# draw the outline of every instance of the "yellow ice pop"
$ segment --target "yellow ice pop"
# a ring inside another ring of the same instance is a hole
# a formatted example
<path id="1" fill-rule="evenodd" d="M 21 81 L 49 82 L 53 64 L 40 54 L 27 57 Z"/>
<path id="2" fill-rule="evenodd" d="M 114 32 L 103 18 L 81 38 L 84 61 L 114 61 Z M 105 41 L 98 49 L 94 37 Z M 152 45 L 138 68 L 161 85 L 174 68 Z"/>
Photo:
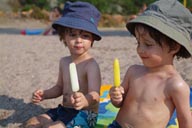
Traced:
<path id="1" fill-rule="evenodd" d="M 70 63 L 69 68 L 70 73 L 70 77 L 72 89 L 73 92 L 75 92 L 79 91 L 79 85 L 77 73 L 76 67 L 75 63 Z"/>
<path id="2" fill-rule="evenodd" d="M 114 61 L 113 70 L 114 68 L 114 84 L 116 87 L 120 86 L 120 71 L 119 60 L 116 58 Z"/>

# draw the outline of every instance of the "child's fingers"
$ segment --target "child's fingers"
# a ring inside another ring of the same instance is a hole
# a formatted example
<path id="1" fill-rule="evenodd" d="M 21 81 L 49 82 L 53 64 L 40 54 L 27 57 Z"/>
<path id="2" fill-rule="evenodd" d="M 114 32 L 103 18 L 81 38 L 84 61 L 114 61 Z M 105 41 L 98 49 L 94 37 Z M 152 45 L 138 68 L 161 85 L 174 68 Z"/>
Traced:
<path id="1" fill-rule="evenodd" d="M 122 94 L 118 92 L 117 93 L 113 93 L 111 96 L 111 98 L 115 99 L 119 99 L 122 98 Z"/>
<path id="2" fill-rule="evenodd" d="M 73 92 L 74 103 L 75 104 L 73 104 L 75 109 L 78 110 L 82 109 L 85 105 L 85 95 L 84 97 L 83 93 L 79 92 L 75 92 L 74 94 Z"/>
<path id="3" fill-rule="evenodd" d="M 82 98 L 76 98 L 75 101 L 75 103 L 78 103 L 82 101 Z"/>
<path id="4" fill-rule="evenodd" d="M 41 101 L 43 99 L 41 97 L 37 95 L 33 95 L 32 97 L 32 101 L 35 102 Z"/>
<path id="5" fill-rule="evenodd" d="M 84 95 L 81 93 L 76 92 L 74 95 L 74 98 L 75 102 L 77 105 L 83 101 L 84 101 Z"/>
<path id="6" fill-rule="evenodd" d="M 109 89 L 109 94 L 111 95 L 116 91 L 115 88 L 116 87 L 111 87 L 110 91 Z"/>
<path id="7" fill-rule="evenodd" d="M 35 103 L 39 103 L 40 101 L 41 100 L 33 99 L 32 98 L 32 102 Z"/>
<path id="8" fill-rule="evenodd" d="M 79 92 L 74 92 L 73 95 L 74 99 L 76 99 L 80 97 L 81 97 L 81 93 Z"/>
<path id="9" fill-rule="evenodd" d="M 123 99 L 123 97 L 121 93 L 114 93 L 111 95 L 111 99 L 116 102 L 121 102 Z"/>
<path id="10" fill-rule="evenodd" d="M 35 99 L 40 99 L 38 100 L 42 99 L 41 95 L 37 94 L 39 93 L 34 93 L 32 98 Z"/>
<path id="11" fill-rule="evenodd" d="M 41 96 L 37 93 L 33 93 L 33 97 L 39 97 Z"/>
<path id="12" fill-rule="evenodd" d="M 79 92 L 75 92 L 74 94 L 73 92 L 73 97 L 75 101 L 75 103 L 81 102 L 82 99 L 84 95 L 83 94 Z"/>
<path id="13" fill-rule="evenodd" d="M 32 102 L 35 103 L 37 103 L 41 101 L 42 99 L 38 97 L 34 96 L 32 98 Z"/>
<path id="14" fill-rule="evenodd" d="M 121 92 L 121 94 L 124 94 L 124 89 L 121 85 L 119 88 Z"/>
<path id="15" fill-rule="evenodd" d="M 118 87 L 116 87 L 110 90 L 110 95 L 118 95 L 122 93 L 120 88 Z"/>
<path id="16" fill-rule="evenodd" d="M 83 104 L 80 100 L 76 100 L 74 106 L 75 109 L 78 110 L 82 109 L 83 108 Z"/>
<path id="17" fill-rule="evenodd" d="M 123 87 L 119 86 L 121 87 L 114 87 L 114 88 L 110 90 L 110 96 L 113 101 L 117 102 L 121 102 L 123 99 L 124 90 Z"/>
<path id="18" fill-rule="evenodd" d="M 32 96 L 32 101 L 33 103 L 37 103 L 41 101 L 42 99 L 43 101 L 42 95 L 43 97 L 43 90 L 38 90 L 34 92 Z"/>
<path id="19" fill-rule="evenodd" d="M 79 102 L 81 102 L 82 96 L 83 94 L 79 92 L 74 92 L 71 96 L 71 100 L 73 104 Z"/>
<path id="20" fill-rule="evenodd" d="M 43 90 L 38 90 L 34 93 L 40 96 L 43 96 Z"/>
<path id="21" fill-rule="evenodd" d="M 75 100 L 73 94 L 72 94 L 70 98 L 71 99 L 71 103 L 74 104 L 75 102 Z"/>

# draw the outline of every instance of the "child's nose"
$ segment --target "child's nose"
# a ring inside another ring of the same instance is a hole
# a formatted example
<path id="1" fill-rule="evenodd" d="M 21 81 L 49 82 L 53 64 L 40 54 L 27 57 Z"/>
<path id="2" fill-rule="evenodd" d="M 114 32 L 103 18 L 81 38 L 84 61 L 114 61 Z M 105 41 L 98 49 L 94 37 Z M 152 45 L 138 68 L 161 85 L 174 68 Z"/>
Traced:
<path id="1" fill-rule="evenodd" d="M 77 35 L 76 41 L 79 43 L 83 42 L 82 41 L 82 37 L 79 35 L 78 37 Z"/>
<path id="2" fill-rule="evenodd" d="M 139 54 L 143 54 L 146 50 L 145 46 L 139 46 L 138 45 L 137 50 Z"/>

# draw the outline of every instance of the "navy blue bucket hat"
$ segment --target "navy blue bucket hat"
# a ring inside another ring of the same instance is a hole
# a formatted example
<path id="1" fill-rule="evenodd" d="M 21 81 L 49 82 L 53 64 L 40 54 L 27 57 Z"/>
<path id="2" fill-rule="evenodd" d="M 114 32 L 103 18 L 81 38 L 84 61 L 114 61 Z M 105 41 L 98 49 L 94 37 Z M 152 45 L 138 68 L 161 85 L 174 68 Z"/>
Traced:
<path id="1" fill-rule="evenodd" d="M 139 23 L 147 25 L 154 28 L 155 29 L 172 39 L 186 48 L 188 52 L 192 55 L 192 42 L 190 41 L 192 37 L 192 15 L 190 11 L 182 5 L 179 1 L 175 0 L 159 0 L 148 6 L 148 7 L 144 12 L 134 19 L 130 21 L 126 24 L 127 29 L 134 35 L 135 35 L 135 25 Z"/>
<path id="2" fill-rule="evenodd" d="M 91 4 L 87 2 L 79 2 L 81 1 L 75 2 L 68 2 L 70 1 L 66 2 L 64 8 L 62 17 L 55 21 L 52 25 L 53 28 L 57 30 L 58 26 L 62 26 L 67 27 L 84 30 L 93 33 L 95 36 L 94 40 L 99 40 L 101 39 L 101 35 L 97 28 L 99 20 L 100 20 L 100 13 L 96 7 L 95 7 Z"/>

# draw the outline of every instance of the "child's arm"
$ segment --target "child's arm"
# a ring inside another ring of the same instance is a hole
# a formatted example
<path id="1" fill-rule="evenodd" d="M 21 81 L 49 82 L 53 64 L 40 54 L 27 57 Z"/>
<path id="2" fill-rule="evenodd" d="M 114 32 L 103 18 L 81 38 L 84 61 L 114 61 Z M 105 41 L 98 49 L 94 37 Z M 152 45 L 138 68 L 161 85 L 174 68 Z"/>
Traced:
<path id="1" fill-rule="evenodd" d="M 43 99 L 49 99 L 56 98 L 62 95 L 62 86 L 58 85 L 57 85 L 53 86 L 53 87 L 49 89 L 44 91 Z"/>
<path id="2" fill-rule="evenodd" d="M 56 98 L 62 95 L 63 89 L 63 71 L 62 67 L 64 64 L 63 63 L 64 59 L 61 59 L 59 65 L 59 70 L 58 79 L 56 85 L 49 89 L 44 91 L 43 99 L 47 99 Z"/>
<path id="3" fill-rule="evenodd" d="M 85 96 L 87 100 L 89 105 L 87 106 L 89 107 L 93 106 L 99 103 L 100 99 L 100 93 L 101 81 L 101 77 L 100 70 L 99 66 L 96 61 L 92 61 L 88 64 L 87 68 L 87 72 L 88 88 L 88 94 Z"/>
<path id="4" fill-rule="evenodd" d="M 42 90 L 40 89 L 34 92 L 32 97 L 32 101 L 33 103 L 37 103 L 45 99 L 49 99 L 58 97 L 62 95 L 63 87 L 63 81 L 62 77 L 63 73 L 62 72 L 62 68 L 61 66 L 63 62 L 61 61 L 63 60 L 60 60 L 59 69 L 59 73 L 58 77 L 57 84 L 51 88 L 47 90 Z"/>
<path id="5" fill-rule="evenodd" d="M 126 95 L 128 91 L 129 85 L 129 79 L 131 75 L 130 74 L 135 71 L 135 67 L 134 69 L 135 66 L 131 66 L 127 71 L 123 80 L 123 82 L 122 82 L 120 87 L 113 87 L 109 90 L 111 91 L 109 92 L 112 104 L 117 107 L 121 107 L 121 106 L 123 102 L 124 98 Z"/>
<path id="6" fill-rule="evenodd" d="M 172 85 L 172 87 L 170 91 L 171 92 L 171 96 L 173 100 L 174 104 L 176 108 L 177 114 L 177 118 L 179 123 L 179 127 L 182 128 L 192 128 L 192 117 L 190 109 L 190 90 L 188 85 L 184 82 L 178 81 L 176 79 L 174 83 L 177 83 L 174 85 Z"/>

